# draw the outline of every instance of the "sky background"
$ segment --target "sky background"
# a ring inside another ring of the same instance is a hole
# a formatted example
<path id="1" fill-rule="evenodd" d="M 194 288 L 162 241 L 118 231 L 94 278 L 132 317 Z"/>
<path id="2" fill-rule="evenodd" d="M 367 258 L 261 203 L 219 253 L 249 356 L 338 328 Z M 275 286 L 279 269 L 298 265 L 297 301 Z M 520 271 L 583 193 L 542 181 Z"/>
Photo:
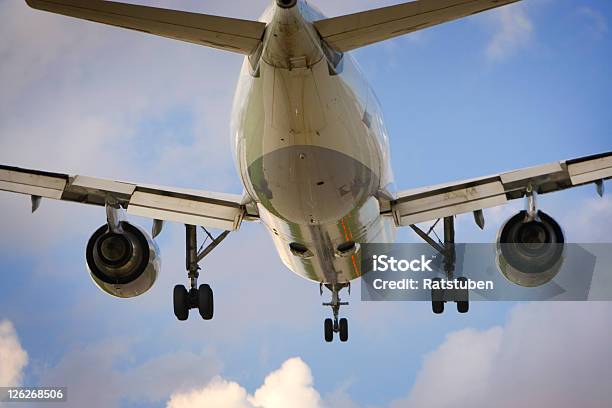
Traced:
<path id="1" fill-rule="evenodd" d="M 435 317 L 426 303 L 361 303 L 357 287 L 343 312 L 350 320 L 350 342 L 324 343 L 322 322 L 330 310 L 322 307 L 317 285 L 296 276 L 281 264 L 262 224 L 246 224 L 203 262 L 203 279 L 215 289 L 215 320 L 178 322 L 172 312 L 172 286 L 185 282 L 183 226 L 169 224 L 157 241 L 162 249 L 163 269 L 157 284 L 144 296 L 119 302 L 97 290 L 84 268 L 84 248 L 89 237 L 105 220 L 103 209 L 45 200 L 37 213 L 31 216 L 28 197 L 1 193 L 0 204 L 0 384 L 68 386 L 68 407 L 321 407 L 491 406 L 607 406 L 612 400 L 612 306 L 608 303 L 473 303 L 467 316 L 450 311 Z M 603 1 L 527 0 L 522 3 L 361 49 L 354 53 L 382 103 L 391 139 L 392 163 L 398 190 L 476 176 L 612 150 L 612 43 L 611 38 L 612 4 Z M 237 55 L 31 10 L 20 0 L 0 0 L 0 163 L 11 165 L 155 184 L 240 193 L 241 187 L 231 156 L 229 125 L 233 93 L 242 58 Z M 598 198 L 592 185 L 540 198 L 541 207 L 560 221 L 570 242 L 609 242 L 612 225 L 612 195 Z M 257 18 L 267 1 L 150 1 L 140 3 L 249 19 Z M 501 209 L 485 210 L 487 228 L 481 233 L 468 215 L 457 217 L 457 241 L 492 242 L 500 224 L 524 204 L 520 201 Z M 396 3 L 392 1 L 312 1 L 330 16 Z M 400 242 L 417 241 L 408 228 L 397 235 Z M 149 220 L 133 219 L 148 228 Z"/>

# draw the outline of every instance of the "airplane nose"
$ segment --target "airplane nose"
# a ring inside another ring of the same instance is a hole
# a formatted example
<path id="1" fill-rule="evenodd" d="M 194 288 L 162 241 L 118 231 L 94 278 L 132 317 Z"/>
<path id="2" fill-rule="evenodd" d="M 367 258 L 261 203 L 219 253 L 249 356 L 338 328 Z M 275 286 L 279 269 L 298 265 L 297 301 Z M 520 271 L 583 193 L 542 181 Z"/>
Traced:
<path id="1" fill-rule="evenodd" d="M 297 4 L 297 0 L 276 0 L 277 5 L 282 8 L 291 8 L 295 6 Z"/>

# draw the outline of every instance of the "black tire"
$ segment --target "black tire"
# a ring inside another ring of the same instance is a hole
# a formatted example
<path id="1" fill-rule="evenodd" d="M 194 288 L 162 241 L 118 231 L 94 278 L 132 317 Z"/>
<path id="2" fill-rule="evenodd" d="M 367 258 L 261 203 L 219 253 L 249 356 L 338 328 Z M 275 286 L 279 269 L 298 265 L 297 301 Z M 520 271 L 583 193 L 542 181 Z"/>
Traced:
<path id="1" fill-rule="evenodd" d="M 434 314 L 440 314 L 444 312 L 444 302 L 442 301 L 432 301 L 432 310 Z"/>
<path id="2" fill-rule="evenodd" d="M 345 318 L 341 318 L 339 321 L 339 337 L 341 342 L 346 342 L 348 339 L 348 320 Z"/>
<path id="3" fill-rule="evenodd" d="M 332 342 L 333 340 L 333 322 L 331 318 L 327 318 L 324 322 L 324 333 L 325 341 L 328 342 Z"/>
<path id="4" fill-rule="evenodd" d="M 212 320 L 214 313 L 214 301 L 213 292 L 211 288 L 208 284 L 203 284 L 199 286 L 198 293 L 198 306 L 199 312 L 201 316 L 204 320 Z"/>
<path id="5" fill-rule="evenodd" d="M 469 289 L 458 289 L 460 295 L 456 297 L 456 301 L 457 311 L 460 313 L 467 313 L 469 309 Z M 467 283 L 468 279 L 465 277 L 460 277 L 456 279 L 463 283 Z"/>
<path id="6" fill-rule="evenodd" d="M 173 293 L 173 299 L 174 313 L 178 320 L 183 321 L 187 320 L 189 315 L 189 294 L 184 285 L 175 285 Z"/>

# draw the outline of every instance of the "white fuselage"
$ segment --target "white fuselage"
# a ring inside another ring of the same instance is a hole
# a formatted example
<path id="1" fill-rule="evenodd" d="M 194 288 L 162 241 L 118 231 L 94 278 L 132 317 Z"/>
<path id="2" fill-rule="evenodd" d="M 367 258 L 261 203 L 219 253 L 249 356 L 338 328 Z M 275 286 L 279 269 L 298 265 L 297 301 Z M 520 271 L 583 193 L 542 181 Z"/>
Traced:
<path id="1" fill-rule="evenodd" d="M 322 44 L 310 21 L 324 17 L 304 2 L 299 2 L 297 7 L 285 9 L 272 5 L 261 18 L 268 26 L 262 47 L 256 55 L 245 58 L 235 97 L 232 128 L 236 163 L 247 193 L 257 205 L 261 219 L 269 231 L 284 264 L 301 276 L 321 283 L 344 283 L 360 276 L 359 243 L 393 241 L 396 235 L 392 218 L 381 215 L 378 197 L 382 194 L 391 194 L 392 176 L 390 168 L 388 138 L 378 101 L 350 56 L 337 54 Z"/>

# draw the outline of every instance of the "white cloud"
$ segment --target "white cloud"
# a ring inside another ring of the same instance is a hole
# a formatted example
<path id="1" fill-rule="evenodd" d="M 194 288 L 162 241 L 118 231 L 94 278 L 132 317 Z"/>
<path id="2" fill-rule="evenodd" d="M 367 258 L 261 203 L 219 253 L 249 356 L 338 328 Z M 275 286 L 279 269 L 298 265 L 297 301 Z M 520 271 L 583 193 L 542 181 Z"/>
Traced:
<path id="1" fill-rule="evenodd" d="M 578 9 L 578 13 L 587 19 L 589 28 L 595 37 L 599 38 L 608 33 L 609 29 L 608 26 L 608 22 L 605 16 L 600 12 L 590 7 L 586 6 L 583 6 Z"/>
<path id="2" fill-rule="evenodd" d="M 267 376 L 262 386 L 251 396 L 241 385 L 220 378 L 216 378 L 203 388 L 184 393 L 174 393 L 168 403 L 166 408 L 197 408 L 201 407 L 236 408 L 282 408 L 290 406 L 297 408 L 316 408 L 321 406 L 321 399 L 319 394 L 313 387 L 313 380 L 310 368 L 299 358 L 291 358 L 283 363 L 281 367 Z"/>
<path id="3" fill-rule="evenodd" d="M 167 405 L 168 408 L 207 407 L 232 408 L 252 408 L 253 406 L 249 401 L 249 397 L 246 390 L 238 384 L 234 382 L 230 382 L 217 377 L 210 382 L 207 386 L 202 389 L 173 395 Z"/>
<path id="4" fill-rule="evenodd" d="M 13 324 L 9 320 L 0 321 L 0 386 L 16 386 L 21 385 L 23 376 L 23 370 L 28 362 L 28 355 L 21 345 Z"/>
<path id="5" fill-rule="evenodd" d="M 65 404 L 66 408 L 74 407 L 109 408 L 120 406 L 122 401 L 155 403 L 165 400 L 173 391 L 190 389 L 212 378 L 219 372 L 221 365 L 213 350 L 204 350 L 200 352 L 180 351 L 162 354 L 142 363 L 134 363 L 131 356 L 136 348 L 142 348 L 140 343 L 133 339 L 120 337 L 74 349 L 65 354 L 57 364 L 41 369 L 40 384 L 60 384 L 68 388 L 68 399 Z"/>
<path id="6" fill-rule="evenodd" d="M 422 368 L 408 397 L 395 403 L 396 407 L 448 407 L 461 406 L 484 407 L 547 406 L 570 407 L 598 407 L 608 405 L 610 398 L 609 385 L 612 381 L 612 369 L 609 362 L 612 358 L 610 322 L 612 307 L 609 303 L 599 302 L 535 303 L 521 305 L 514 309 L 506 325 L 482 331 L 464 330 L 449 334 L 442 345 L 425 357 Z"/>
<path id="7" fill-rule="evenodd" d="M 495 368 L 490 356 L 498 353 L 503 333 L 499 326 L 485 331 L 478 331 L 471 329 L 463 330 L 449 334 L 445 342 L 436 350 L 425 357 L 423 366 L 413 387 L 408 402 L 414 406 L 442 407 L 453 406 L 460 401 L 462 406 L 475 403 L 475 399 L 484 393 L 488 378 L 495 375 Z M 433 393 L 432 384 L 444 384 L 444 392 L 437 394 Z"/>
<path id="8" fill-rule="evenodd" d="M 568 232 L 568 237 L 571 242 L 585 243 L 600 242 L 610 242 L 611 236 L 610 232 L 612 224 L 612 197 L 609 192 L 602 199 L 593 194 L 592 198 L 585 200 L 578 205 L 573 206 L 574 211 L 568 211 L 564 216 L 561 224 Z M 608 182 L 606 188 L 610 183 Z"/>
<path id="9" fill-rule="evenodd" d="M 289 405 L 296 408 L 311 408 L 318 407 L 320 403 L 320 394 L 312 387 L 313 380 L 310 368 L 300 358 L 292 358 L 283 363 L 280 369 L 272 373 L 267 376 L 263 385 L 255 393 L 252 399 L 254 405 L 269 408 L 282 408 Z"/>
<path id="10" fill-rule="evenodd" d="M 528 44 L 532 36 L 533 30 L 533 25 L 526 12 L 522 4 L 517 4 L 503 7 L 491 13 L 491 18 L 495 19 L 497 30 L 486 48 L 486 55 L 490 60 L 499 61 L 507 58 Z"/>

